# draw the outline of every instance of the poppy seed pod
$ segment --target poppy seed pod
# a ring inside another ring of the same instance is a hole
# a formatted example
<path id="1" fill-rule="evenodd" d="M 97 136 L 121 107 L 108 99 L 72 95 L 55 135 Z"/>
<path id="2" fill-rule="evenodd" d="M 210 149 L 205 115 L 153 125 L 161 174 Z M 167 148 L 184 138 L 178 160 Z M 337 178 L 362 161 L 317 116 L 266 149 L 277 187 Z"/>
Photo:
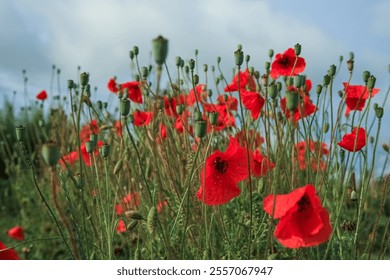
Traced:
<path id="1" fill-rule="evenodd" d="M 67 82 L 68 88 L 69 90 L 73 89 L 74 85 L 74 81 L 72 80 L 68 80 Z"/>
<path id="2" fill-rule="evenodd" d="M 325 75 L 323 78 L 323 84 L 324 86 L 328 86 L 330 84 L 331 78 L 329 75 Z"/>
<path id="3" fill-rule="evenodd" d="M 318 95 L 321 94 L 323 87 L 321 84 L 318 84 L 316 87 L 316 92 Z"/>
<path id="4" fill-rule="evenodd" d="M 159 36 L 153 40 L 152 44 L 153 46 L 153 53 L 155 61 L 158 65 L 162 65 L 165 61 L 168 53 L 168 40 L 163 37 L 161 35 Z"/>
<path id="5" fill-rule="evenodd" d="M 199 76 L 195 74 L 194 76 L 193 74 L 193 84 L 196 85 L 199 83 Z"/>
<path id="6" fill-rule="evenodd" d="M 195 66 L 195 60 L 194 59 L 190 59 L 189 62 L 189 68 L 192 70 L 194 70 Z"/>
<path id="7" fill-rule="evenodd" d="M 178 68 L 179 67 L 181 66 L 181 62 L 182 60 L 180 56 L 176 56 L 175 60 L 175 64 Z"/>
<path id="8" fill-rule="evenodd" d="M 93 133 L 91 134 L 90 135 L 90 141 L 94 142 L 93 143 L 94 148 L 95 148 L 98 142 L 98 135 Z"/>
<path id="9" fill-rule="evenodd" d="M 207 129 L 207 125 L 206 121 L 202 120 L 197 120 L 195 126 L 195 134 L 197 137 L 202 138 L 206 135 Z"/>
<path id="10" fill-rule="evenodd" d="M 362 75 L 363 79 L 364 82 L 367 83 L 370 76 L 371 75 L 369 71 L 364 71 Z"/>
<path id="11" fill-rule="evenodd" d="M 272 84 L 268 86 L 268 93 L 271 98 L 274 99 L 276 98 L 278 93 L 277 89 L 277 85 L 276 84 Z"/>
<path id="12" fill-rule="evenodd" d="M 336 67 L 333 63 L 333 65 L 331 65 L 328 71 L 328 75 L 332 77 L 335 76 L 336 72 Z"/>
<path id="13" fill-rule="evenodd" d="M 269 49 L 268 52 L 269 59 L 270 58 L 272 58 L 274 54 L 274 50 L 273 49 Z"/>
<path id="14" fill-rule="evenodd" d="M 368 78 L 367 85 L 368 89 L 371 91 L 374 89 L 376 81 L 376 77 L 372 75 Z"/>
<path id="15" fill-rule="evenodd" d="M 298 56 L 300 55 L 301 51 L 301 46 L 298 42 L 294 47 L 295 55 Z"/>
<path id="16" fill-rule="evenodd" d="M 349 59 L 347 62 L 347 68 L 349 71 L 353 71 L 354 65 L 354 60 L 353 59 Z"/>
<path id="17" fill-rule="evenodd" d="M 377 118 L 380 119 L 383 117 L 384 109 L 381 107 L 379 107 L 375 109 L 375 113 Z"/>
<path id="18" fill-rule="evenodd" d="M 26 129 L 21 125 L 18 127 L 16 127 L 16 137 L 19 142 L 23 142 L 26 138 Z"/>
<path id="19" fill-rule="evenodd" d="M 268 71 L 270 69 L 271 63 L 269 62 L 265 62 L 265 69 Z"/>
<path id="20" fill-rule="evenodd" d="M 209 119 L 211 125 L 214 126 L 217 124 L 218 120 L 218 112 L 214 111 L 213 110 L 210 114 Z"/>
<path id="21" fill-rule="evenodd" d="M 80 83 L 82 87 L 84 87 L 88 84 L 89 80 L 89 74 L 85 72 L 84 72 L 80 74 Z"/>
<path id="22" fill-rule="evenodd" d="M 121 98 L 120 105 L 120 112 L 122 116 L 127 116 L 129 114 L 130 108 L 130 100 L 127 98 L 123 98 L 122 100 Z"/>
<path id="23" fill-rule="evenodd" d="M 287 109 L 291 111 L 295 111 L 298 108 L 299 96 L 295 91 L 287 91 L 286 94 L 286 105 Z"/>
<path id="24" fill-rule="evenodd" d="M 147 67 L 142 67 L 141 70 L 141 74 L 143 79 L 146 79 L 148 77 L 149 71 Z"/>
<path id="25" fill-rule="evenodd" d="M 244 58 L 244 54 L 242 50 L 240 49 L 239 49 L 235 51 L 234 54 L 235 63 L 237 66 L 241 66 L 243 62 Z"/>
<path id="26" fill-rule="evenodd" d="M 250 55 L 246 55 L 245 57 L 245 61 L 247 64 L 250 60 Z"/>
<path id="27" fill-rule="evenodd" d="M 300 75 L 298 75 L 294 76 L 294 78 L 293 83 L 295 88 L 300 88 L 303 84 L 302 85 L 302 80 Z"/>
<path id="28" fill-rule="evenodd" d="M 134 54 L 136 57 L 139 53 L 139 49 L 138 46 L 134 46 L 133 49 Z"/>
<path id="29" fill-rule="evenodd" d="M 46 164 L 52 167 L 56 165 L 58 163 L 60 156 L 59 148 L 58 147 L 55 143 L 51 142 L 47 143 L 42 145 L 42 156 Z"/>

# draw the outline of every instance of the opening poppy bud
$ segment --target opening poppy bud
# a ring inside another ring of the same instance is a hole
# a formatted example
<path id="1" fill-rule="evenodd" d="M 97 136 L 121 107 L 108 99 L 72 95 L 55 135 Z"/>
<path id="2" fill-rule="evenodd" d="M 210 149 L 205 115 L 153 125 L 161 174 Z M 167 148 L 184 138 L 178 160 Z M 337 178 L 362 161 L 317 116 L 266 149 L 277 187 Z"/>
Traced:
<path id="1" fill-rule="evenodd" d="M 131 49 L 129 52 L 129 56 L 131 60 L 133 60 L 135 56 L 133 51 Z"/>
<path id="2" fill-rule="evenodd" d="M 123 161 L 121 158 L 116 164 L 114 168 L 113 174 L 114 173 L 116 175 L 119 173 L 123 166 Z"/>
<path id="3" fill-rule="evenodd" d="M 356 202 L 358 200 L 358 196 L 356 191 L 354 190 L 352 190 L 350 197 L 351 201 Z"/>
<path id="4" fill-rule="evenodd" d="M 218 120 L 218 112 L 214 111 L 213 110 L 210 114 L 209 118 L 210 122 L 211 125 L 214 126 L 217 124 Z"/>
<path id="5" fill-rule="evenodd" d="M 237 66 L 241 66 L 243 62 L 244 58 L 244 54 L 242 50 L 240 49 L 239 49 L 235 51 L 234 54 L 235 63 Z"/>
<path id="6" fill-rule="evenodd" d="M 184 111 L 185 109 L 185 108 L 184 104 L 178 104 L 180 105 L 176 105 L 176 110 L 177 114 L 181 115 Z"/>
<path id="7" fill-rule="evenodd" d="M 366 84 L 367 83 L 370 76 L 371 75 L 369 71 L 364 71 L 362 75 L 363 76 L 363 80 Z"/>
<path id="8" fill-rule="evenodd" d="M 193 81 L 194 85 L 197 85 L 199 82 L 199 76 L 195 74 L 194 76 L 193 74 Z"/>
<path id="9" fill-rule="evenodd" d="M 287 91 L 286 94 L 286 105 L 287 109 L 291 111 L 295 111 L 298 108 L 299 96 L 295 91 Z"/>
<path id="10" fill-rule="evenodd" d="M 321 94 L 323 87 L 321 84 L 318 84 L 316 87 L 316 92 L 318 95 Z"/>
<path id="11" fill-rule="evenodd" d="M 152 45 L 153 43 L 153 53 L 155 61 L 158 65 L 162 65 L 165 61 L 168 53 L 168 40 L 163 37 L 161 35 L 159 36 L 153 40 Z"/>
<path id="12" fill-rule="evenodd" d="M 380 119 L 383 117 L 384 109 L 381 107 L 379 107 L 375 109 L 375 113 L 377 118 Z"/>
<path id="13" fill-rule="evenodd" d="M 26 138 L 26 132 L 25 128 L 21 125 L 18 127 L 16 127 L 16 137 L 19 142 L 23 142 Z"/>
<path id="14" fill-rule="evenodd" d="M 147 218 L 147 227 L 150 233 L 153 234 L 154 234 L 157 228 L 158 222 L 158 218 L 157 211 L 156 207 L 153 206 L 149 211 Z"/>
<path id="15" fill-rule="evenodd" d="M 196 109 L 194 113 L 194 115 L 195 121 L 202 120 L 202 113 L 198 110 Z"/>
<path id="16" fill-rule="evenodd" d="M 265 69 L 268 71 L 270 69 L 271 63 L 269 62 L 265 62 Z"/>
<path id="17" fill-rule="evenodd" d="M 347 68 L 349 71 L 353 71 L 354 65 L 354 61 L 355 60 L 351 59 L 347 61 Z"/>
<path id="18" fill-rule="evenodd" d="M 385 142 L 384 144 L 383 142 L 382 147 L 384 150 L 384 152 L 385 150 L 388 154 L 390 150 L 389 148 L 389 144 L 388 146 Z"/>
<path id="19" fill-rule="evenodd" d="M 296 75 L 295 77 L 294 75 L 294 82 L 293 80 L 294 86 L 294 87 L 299 88 L 302 86 L 302 80 L 300 75 Z"/>
<path id="20" fill-rule="evenodd" d="M 298 56 L 300 55 L 301 51 L 301 46 L 298 42 L 294 47 L 295 55 Z"/>
<path id="21" fill-rule="evenodd" d="M 104 158 L 107 158 L 109 156 L 111 148 L 110 145 L 111 144 L 105 143 L 102 148 L 102 153 Z"/>
<path id="22" fill-rule="evenodd" d="M 334 64 L 330 66 L 328 73 L 328 75 L 332 77 L 335 76 L 336 72 L 336 67 Z"/>
<path id="23" fill-rule="evenodd" d="M 133 49 L 134 54 L 136 57 L 139 53 L 139 47 L 138 46 L 134 46 Z"/>
<path id="24" fill-rule="evenodd" d="M 84 87 L 88 84 L 89 80 L 89 74 L 85 72 L 84 72 L 80 74 L 80 83 L 82 87 Z"/>
<path id="25" fill-rule="evenodd" d="M 274 54 L 274 50 L 273 49 L 269 49 L 268 52 L 269 59 L 270 58 L 272 58 Z"/>
<path id="26" fill-rule="evenodd" d="M 328 86 L 330 84 L 331 78 L 329 75 L 325 75 L 323 78 L 323 84 L 324 86 Z"/>
<path id="27" fill-rule="evenodd" d="M 128 210 L 130 211 L 126 211 L 125 214 L 126 217 L 137 220 L 142 220 L 143 218 L 143 217 L 138 211 L 134 210 Z"/>
<path id="28" fill-rule="evenodd" d="M 123 98 L 122 100 L 121 98 L 120 105 L 120 112 L 122 116 L 127 116 L 129 114 L 130 108 L 130 100 L 127 98 Z"/>
<path id="29" fill-rule="evenodd" d="M 73 89 L 74 85 L 74 81 L 72 80 L 68 80 L 67 82 L 68 88 L 69 90 Z"/>
<path id="30" fill-rule="evenodd" d="M 268 93 L 271 98 L 274 99 L 277 97 L 277 93 L 278 93 L 277 89 L 277 85 L 276 84 L 272 84 L 268 86 Z"/>
<path id="31" fill-rule="evenodd" d="M 195 60 L 194 59 L 190 59 L 189 62 L 189 68 L 192 70 L 194 70 L 195 66 Z"/>
<path id="32" fill-rule="evenodd" d="M 197 120 L 195 126 L 195 135 L 200 138 L 201 138 L 205 137 L 207 129 L 207 125 L 206 121 L 202 120 Z"/>
<path id="33" fill-rule="evenodd" d="M 324 132 L 322 133 L 327 133 L 329 131 L 329 127 L 330 127 L 329 123 L 325 123 L 322 130 Z"/>
<path id="34" fill-rule="evenodd" d="M 145 79 L 146 79 L 149 73 L 149 71 L 147 67 L 142 67 L 141 70 L 141 74 L 144 80 Z"/>
<path id="35" fill-rule="evenodd" d="M 376 81 L 376 77 L 372 75 L 371 75 L 368 80 L 367 85 L 368 88 L 371 92 L 375 86 Z"/>
<path id="36" fill-rule="evenodd" d="M 52 142 L 48 142 L 50 143 L 43 144 L 42 149 L 42 156 L 46 164 L 52 167 L 57 165 L 58 162 L 60 157 L 60 154 L 58 146 L 54 143 Z"/>

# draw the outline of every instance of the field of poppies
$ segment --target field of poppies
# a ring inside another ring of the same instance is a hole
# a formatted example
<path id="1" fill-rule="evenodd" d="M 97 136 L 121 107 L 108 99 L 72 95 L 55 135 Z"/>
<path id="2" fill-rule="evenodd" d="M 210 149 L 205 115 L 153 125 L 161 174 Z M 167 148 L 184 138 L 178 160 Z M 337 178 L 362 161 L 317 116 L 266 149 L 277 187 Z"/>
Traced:
<path id="1" fill-rule="evenodd" d="M 91 73 L 79 71 L 78 77 L 67 80 L 67 93 L 43 90 L 35 95 L 30 107 L 17 110 L 12 102 L 6 101 L 0 115 L 0 220 L 0 259 L 280 259 L 390 259 L 390 176 L 385 174 L 389 152 L 389 143 L 380 143 L 381 122 L 389 90 L 375 88 L 376 78 L 368 71 L 355 74 L 353 52 L 346 61 L 343 57 L 326 69 L 323 78 L 315 83 L 305 75 L 306 63 L 303 48 L 298 44 L 276 54 L 270 49 L 265 66 L 252 65 L 250 55 L 245 55 L 240 44 L 233 53 L 235 64 L 232 78 L 222 72 L 222 59 L 218 57 L 215 65 L 198 64 L 198 50 L 192 59 L 174 58 L 174 69 L 167 67 L 168 40 L 160 36 L 152 41 L 153 65 L 141 66 L 138 57 L 140 49 L 135 46 L 129 53 L 133 74 L 127 82 L 107 77 L 107 100 L 98 100 L 88 78 Z M 386 153 L 386 163 L 378 167 L 376 153 Z M 338 82 L 337 77 L 341 71 L 348 74 L 348 80 Z M 375 95 L 385 95 L 383 104 L 375 103 Z"/>

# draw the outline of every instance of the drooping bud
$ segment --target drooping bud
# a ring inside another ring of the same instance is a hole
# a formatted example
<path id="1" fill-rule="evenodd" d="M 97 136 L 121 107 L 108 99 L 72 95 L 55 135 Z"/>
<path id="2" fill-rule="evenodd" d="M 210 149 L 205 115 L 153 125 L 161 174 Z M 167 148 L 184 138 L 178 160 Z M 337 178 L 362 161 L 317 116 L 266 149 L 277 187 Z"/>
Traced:
<path id="1" fill-rule="evenodd" d="M 56 166 L 59 160 L 60 156 L 59 148 L 58 147 L 55 143 L 51 142 L 43 144 L 42 149 L 42 156 L 46 164 L 52 167 Z"/>
<path id="2" fill-rule="evenodd" d="M 165 61 L 168 53 L 168 40 L 163 37 L 161 35 L 154 39 L 153 42 L 153 53 L 155 61 L 158 65 L 162 65 Z"/>

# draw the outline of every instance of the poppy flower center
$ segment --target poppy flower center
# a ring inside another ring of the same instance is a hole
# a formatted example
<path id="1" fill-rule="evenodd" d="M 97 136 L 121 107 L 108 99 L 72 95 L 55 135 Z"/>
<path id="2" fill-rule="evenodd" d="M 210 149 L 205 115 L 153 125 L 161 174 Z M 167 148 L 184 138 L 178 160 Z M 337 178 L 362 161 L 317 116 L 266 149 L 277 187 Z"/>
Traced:
<path id="1" fill-rule="evenodd" d="M 217 157 L 214 161 L 214 166 L 217 172 L 221 174 L 222 174 L 226 173 L 228 166 L 228 165 L 227 161 L 223 160 L 219 157 Z"/>
<path id="2" fill-rule="evenodd" d="M 298 212 L 301 212 L 305 210 L 309 207 L 310 207 L 310 201 L 305 194 L 298 202 Z"/>
<path id="3" fill-rule="evenodd" d="M 289 66 L 289 61 L 288 57 L 283 57 L 279 62 L 279 64 L 285 67 Z"/>

